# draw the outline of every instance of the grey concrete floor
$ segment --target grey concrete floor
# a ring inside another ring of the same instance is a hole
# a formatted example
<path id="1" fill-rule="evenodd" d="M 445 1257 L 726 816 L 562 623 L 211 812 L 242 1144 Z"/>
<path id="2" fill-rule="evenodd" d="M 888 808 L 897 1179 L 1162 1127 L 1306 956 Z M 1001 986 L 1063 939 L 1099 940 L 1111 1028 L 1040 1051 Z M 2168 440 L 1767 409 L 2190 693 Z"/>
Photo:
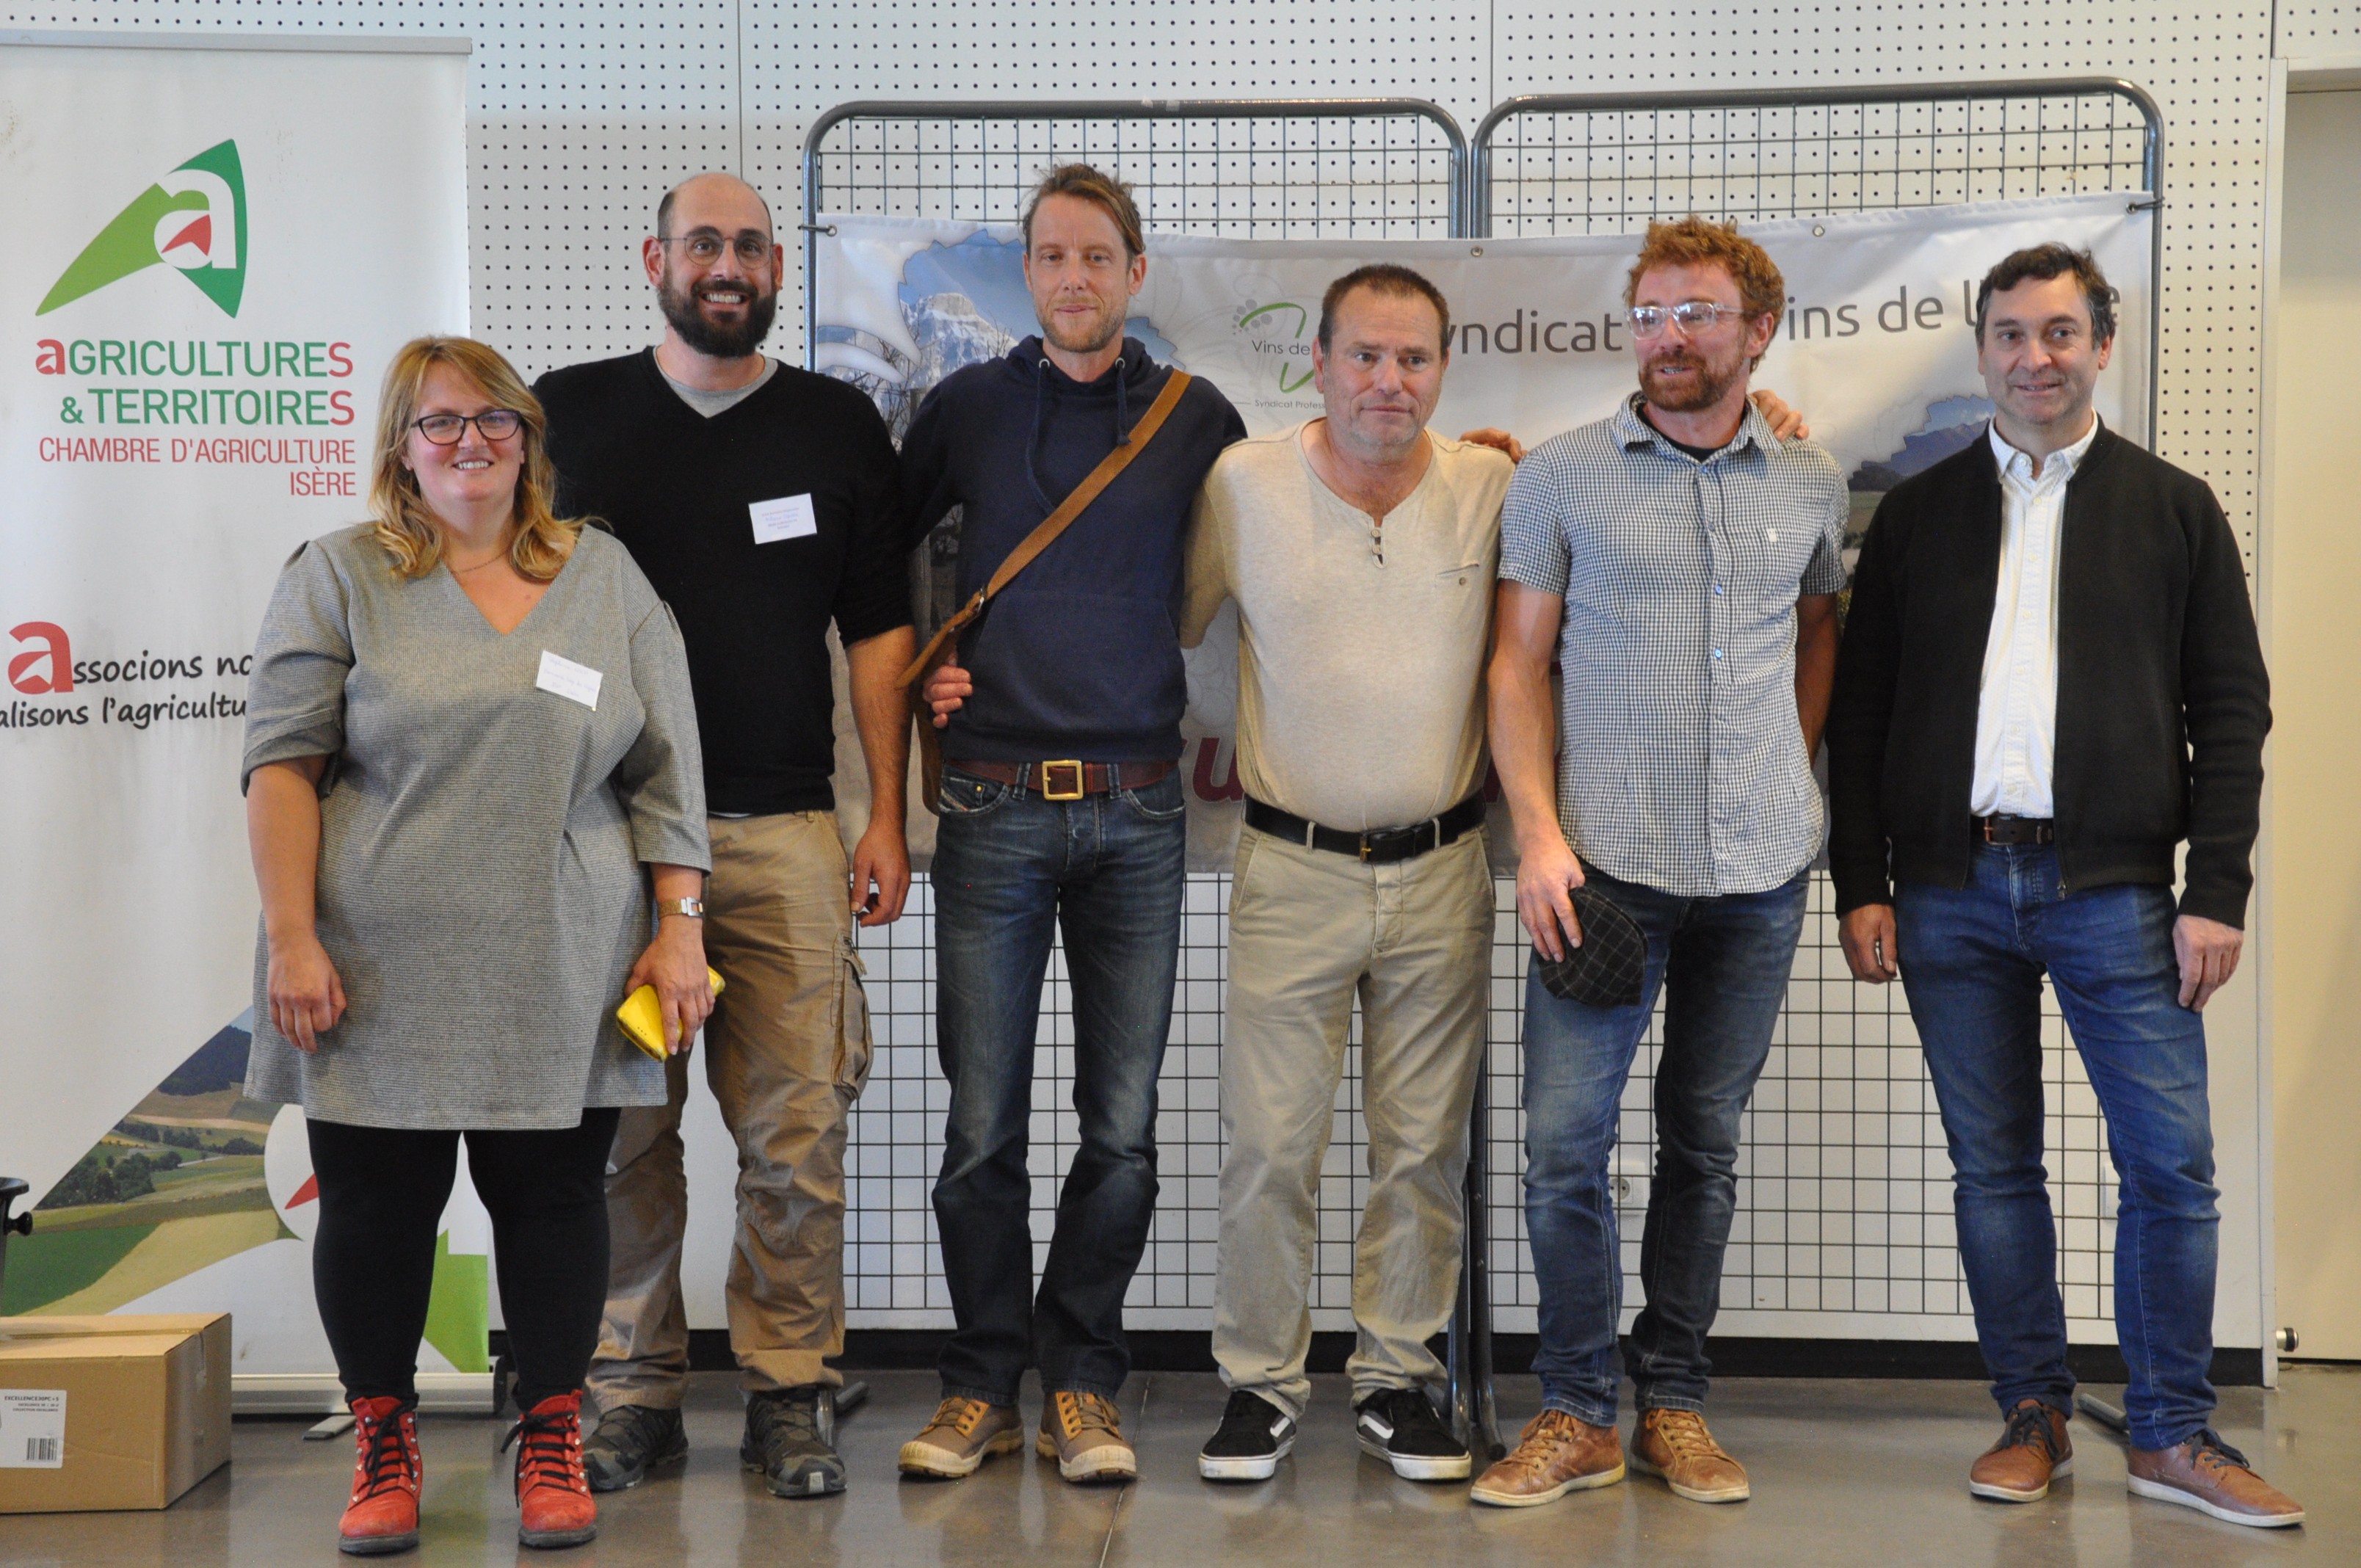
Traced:
<path id="1" fill-rule="evenodd" d="M 2298 1531 L 2249 1531 L 2126 1494 L 2120 1449 L 2104 1430 L 2076 1422 L 2077 1474 L 2040 1506 L 1977 1503 L 1964 1492 L 1964 1468 L 1998 1430 L 1981 1387 L 1965 1383 L 1733 1380 L 1717 1387 L 1710 1412 L 1718 1436 L 1751 1468 L 1753 1500 L 1719 1508 L 1684 1503 L 1646 1477 L 1524 1511 L 1471 1508 L 1463 1486 L 1402 1483 L 1354 1446 L 1342 1379 L 1323 1377 L 1297 1451 L 1270 1483 L 1215 1488 L 1195 1477 L 1193 1454 L 1217 1420 L 1224 1393 L 1211 1375 L 1138 1375 L 1126 1392 L 1126 1423 L 1140 1449 L 1142 1481 L 1126 1489 L 1076 1489 L 1028 1453 L 995 1460 L 965 1483 L 903 1483 L 894 1476 L 894 1452 L 933 1408 L 931 1374 L 868 1374 L 875 1397 L 840 1429 L 853 1488 L 834 1500 L 781 1502 L 739 1468 L 740 1403 L 728 1376 L 698 1375 L 691 1397 L 689 1467 L 602 1502 L 602 1538 L 570 1553 L 522 1552 L 492 1420 L 440 1415 L 421 1422 L 428 1477 L 423 1551 L 390 1563 L 655 1564 L 940 1565 L 950 1568 L 1070 1565 L 1344 1563 L 1473 1568 L 1478 1563 L 2166 1565 L 2361 1562 L 2361 1369 L 2290 1368 L 2279 1391 L 2226 1390 L 2220 1417 L 2224 1434 L 2309 1507 L 2312 1523 Z M 0 1518 L 0 1564 L 84 1567 L 336 1562 L 333 1530 L 350 1473 L 350 1442 L 304 1442 L 300 1422 L 245 1420 L 236 1426 L 233 1464 L 164 1513 Z M 1533 1380 L 1510 1377 L 1500 1387 L 1504 1418 L 1520 1424 L 1539 1402 Z"/>

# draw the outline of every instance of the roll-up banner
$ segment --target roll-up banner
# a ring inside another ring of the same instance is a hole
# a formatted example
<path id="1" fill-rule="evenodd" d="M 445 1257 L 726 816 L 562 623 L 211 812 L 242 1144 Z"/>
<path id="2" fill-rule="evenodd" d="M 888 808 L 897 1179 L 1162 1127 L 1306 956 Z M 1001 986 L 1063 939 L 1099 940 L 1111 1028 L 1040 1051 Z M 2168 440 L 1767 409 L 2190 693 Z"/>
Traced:
<path id="1" fill-rule="evenodd" d="M 415 334 L 467 330 L 465 40 L 0 34 L 0 203 L 16 216 L 0 293 L 7 342 L 0 399 L 0 1170 L 32 1182 L 36 1230 L 9 1247 L 0 1313 L 231 1310 L 236 1373 L 313 1376 L 334 1371 L 309 1289 L 312 1188 L 301 1113 L 242 1099 L 258 911 L 238 786 L 246 666 L 279 567 L 299 543 L 364 517 L 379 380 L 394 348 Z M 485 1224 L 463 1178 L 445 1227 L 423 1368 L 479 1374 L 485 1364 Z"/>
<path id="2" fill-rule="evenodd" d="M 1797 405 L 1849 476 L 1853 503 L 1852 552 L 1887 488 L 1979 437 L 1991 411 L 1976 366 L 1971 321 L 1978 280 L 2010 251 L 2053 239 L 2091 249 L 2120 293 L 2118 342 L 2098 390 L 2098 410 L 2113 429 L 2146 444 L 2152 213 L 2123 192 L 1866 213 L 1745 225 L 1782 269 L 1790 302 L 1754 381 Z M 1252 241 L 1156 235 L 1129 329 L 1157 357 L 1214 381 L 1257 434 L 1321 414 L 1312 360 L 1321 298 L 1329 280 L 1366 262 L 1387 259 L 1419 269 L 1451 303 L 1450 362 L 1433 428 L 1447 436 L 1487 425 L 1510 430 L 1527 445 L 1606 415 L 1636 387 L 1636 368 L 1620 312 L 1638 235 L 1505 239 Z M 823 214 L 812 318 L 816 366 L 868 391 L 899 436 L 928 388 L 959 367 L 1002 354 L 1036 329 L 1016 225 Z M 1235 626 L 1229 612 L 1189 657 L 1191 703 L 1183 758 L 1192 870 L 1227 870 L 1243 806 L 1231 745 L 1236 678 Z M 861 791 L 857 752 L 849 752 L 839 792 Z M 1512 837 L 1489 834 L 1499 868 Z"/>

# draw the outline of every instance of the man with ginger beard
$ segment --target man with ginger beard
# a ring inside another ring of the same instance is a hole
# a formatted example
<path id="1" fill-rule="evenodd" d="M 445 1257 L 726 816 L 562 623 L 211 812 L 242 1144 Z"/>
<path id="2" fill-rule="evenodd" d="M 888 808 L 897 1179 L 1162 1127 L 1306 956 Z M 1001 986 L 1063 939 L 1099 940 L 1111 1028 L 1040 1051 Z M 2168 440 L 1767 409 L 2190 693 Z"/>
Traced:
<path id="1" fill-rule="evenodd" d="M 1631 1462 L 1695 1502 L 1733 1502 L 1750 1495 L 1745 1470 L 1715 1442 L 1702 1418 L 1709 1365 L 1705 1355 L 1732 1216 L 1740 1118 L 1766 1058 L 1806 913 L 1808 869 L 1823 840 L 1822 803 L 1811 772 L 1833 681 L 1847 491 L 1834 458 L 1808 440 L 1781 440 L 1747 400 L 1748 374 L 1768 346 L 1784 304 L 1782 277 L 1758 244 L 1696 216 L 1651 227 L 1627 282 L 1626 307 L 1642 388 L 1614 416 L 1546 442 L 1521 464 L 1505 499 L 1488 735 L 1520 843 L 1518 910 L 1538 952 L 1525 999 L 1526 1215 L 1540 1292 L 1541 1414 L 1471 1492 L 1477 1503 L 1526 1507 L 1624 1477 L 1617 1425 L 1621 1262 L 1609 1170 L 1626 1079 L 1661 989 L 1666 1021 L 1653 1097 L 1658 1144 L 1640 1267 L 1648 1299 L 1631 1334 L 1637 1420 Z M 1601 1006 L 1553 992 L 1543 970 L 1584 938 L 1570 894 L 1586 886 L 1627 915 L 1646 942 L 1635 1001 Z M 1563 700 L 1553 702 L 1551 663 L 1563 670 Z"/>
<path id="2" fill-rule="evenodd" d="M 562 514 L 598 517 L 621 539 L 677 619 L 688 657 L 701 741 L 714 869 L 696 915 L 725 988 L 705 1032 L 707 1077 L 739 1152 L 736 1231 L 725 1290 L 731 1343 L 748 1404 L 741 1461 L 779 1496 L 807 1497 L 842 1491 L 846 1471 L 831 1442 L 844 1323 L 842 1233 L 847 1115 L 867 1073 L 871 1045 L 852 928 L 895 919 L 910 883 L 904 825 L 907 708 L 895 679 L 915 651 L 897 510 L 895 454 L 875 407 L 850 385 L 780 365 L 759 352 L 775 313 L 785 261 L 765 203 L 752 187 L 726 173 L 694 177 L 664 197 L 641 258 L 668 324 L 662 342 L 636 355 L 554 371 L 540 380 Z M 687 1201 L 679 1124 L 687 1091 L 686 1041 L 669 1060 L 667 1104 L 623 1113 L 608 1170 L 611 1259 L 605 1319 L 588 1384 L 602 1414 L 584 1457 L 594 1489 L 624 1488 L 687 1456 L 681 1415 L 689 1343 L 678 1274 Z M 848 862 L 833 815 L 834 699 L 827 632 L 832 622 L 843 644 L 872 803 L 867 826 Z"/>

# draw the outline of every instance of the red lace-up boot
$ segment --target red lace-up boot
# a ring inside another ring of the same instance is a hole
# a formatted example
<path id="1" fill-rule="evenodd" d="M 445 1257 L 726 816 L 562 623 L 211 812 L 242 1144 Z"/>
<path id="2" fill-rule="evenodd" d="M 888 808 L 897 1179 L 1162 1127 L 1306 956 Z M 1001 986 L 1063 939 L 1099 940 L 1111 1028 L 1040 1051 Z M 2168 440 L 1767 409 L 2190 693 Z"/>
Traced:
<path id="1" fill-rule="evenodd" d="M 389 1554 L 414 1550 L 419 1541 L 419 1497 L 423 1478 L 414 1418 L 416 1401 L 387 1396 L 351 1401 L 357 1448 L 355 1476 L 349 1502 L 340 1522 L 340 1552 L 355 1555 Z"/>
<path id="2" fill-rule="evenodd" d="M 597 1508 L 583 1464 L 579 1390 L 544 1399 L 524 1414 L 501 1444 L 502 1451 L 521 1439 L 515 1472 L 515 1489 L 520 1510 L 519 1540 L 523 1546 L 546 1549 L 577 1546 L 597 1536 Z"/>

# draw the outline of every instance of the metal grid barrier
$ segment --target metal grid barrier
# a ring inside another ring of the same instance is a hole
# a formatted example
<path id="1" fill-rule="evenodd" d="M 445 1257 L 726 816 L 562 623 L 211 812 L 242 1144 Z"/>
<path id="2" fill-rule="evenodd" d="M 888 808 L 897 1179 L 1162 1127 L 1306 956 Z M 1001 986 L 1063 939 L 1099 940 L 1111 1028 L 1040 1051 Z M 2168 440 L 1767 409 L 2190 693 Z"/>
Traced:
<path id="1" fill-rule="evenodd" d="M 816 120 L 805 145 L 807 278 L 818 214 L 854 212 L 1010 222 L 1051 162 L 1088 159 L 1131 180 L 1150 230 L 1262 237 L 1435 237 L 1618 231 L 1691 211 L 1752 220 L 2116 189 L 2155 206 L 2161 171 L 2161 115 L 2136 85 L 2096 80 L 1794 92 L 1522 97 L 1498 106 L 1468 147 L 1443 110 L 1414 100 L 847 104 Z M 1948 1163 L 1914 1035 L 1898 992 L 1860 991 L 1842 964 L 1826 876 L 1816 876 L 1809 920 L 1771 1060 L 1749 1114 L 1741 1198 L 1721 1296 L 1726 1310 L 1958 1320 L 1968 1309 L 1953 1243 Z M 947 1309 L 928 1201 L 948 1091 L 934 1065 L 931 898 L 922 884 L 900 927 L 866 934 L 879 1056 L 871 1091 L 853 1113 L 846 1269 L 856 1322 L 932 1326 Z M 1158 1124 L 1165 1195 L 1126 1310 L 1138 1327 L 1200 1326 L 1212 1300 L 1227 878 L 1189 878 L 1179 988 Z M 1518 1190 L 1520 1045 L 1527 950 L 1507 883 L 1499 885 L 1489 1057 L 1471 1174 L 1471 1255 L 1452 1357 L 1456 1413 L 1491 1441 L 1488 1323 L 1495 1299 L 1521 1328 L 1536 1302 Z M 2054 1179 L 2069 1317 L 2103 1321 L 2109 1314 L 2114 1198 L 2098 1109 L 2051 1006 L 2045 1023 Z M 1038 1253 L 1046 1248 L 1057 1183 L 1073 1150 L 1071 1010 L 1060 954 L 1054 954 L 1043 1004 L 1031 1141 Z M 1349 1050 L 1322 1194 L 1314 1314 L 1329 1324 L 1349 1305 L 1351 1245 L 1365 1189 L 1356 1043 Z M 1631 1301 L 1653 1143 L 1652 1092 L 1660 1025 L 1635 1062 L 1615 1168 Z M 932 575 L 940 582 L 952 547 L 939 541 Z"/>

